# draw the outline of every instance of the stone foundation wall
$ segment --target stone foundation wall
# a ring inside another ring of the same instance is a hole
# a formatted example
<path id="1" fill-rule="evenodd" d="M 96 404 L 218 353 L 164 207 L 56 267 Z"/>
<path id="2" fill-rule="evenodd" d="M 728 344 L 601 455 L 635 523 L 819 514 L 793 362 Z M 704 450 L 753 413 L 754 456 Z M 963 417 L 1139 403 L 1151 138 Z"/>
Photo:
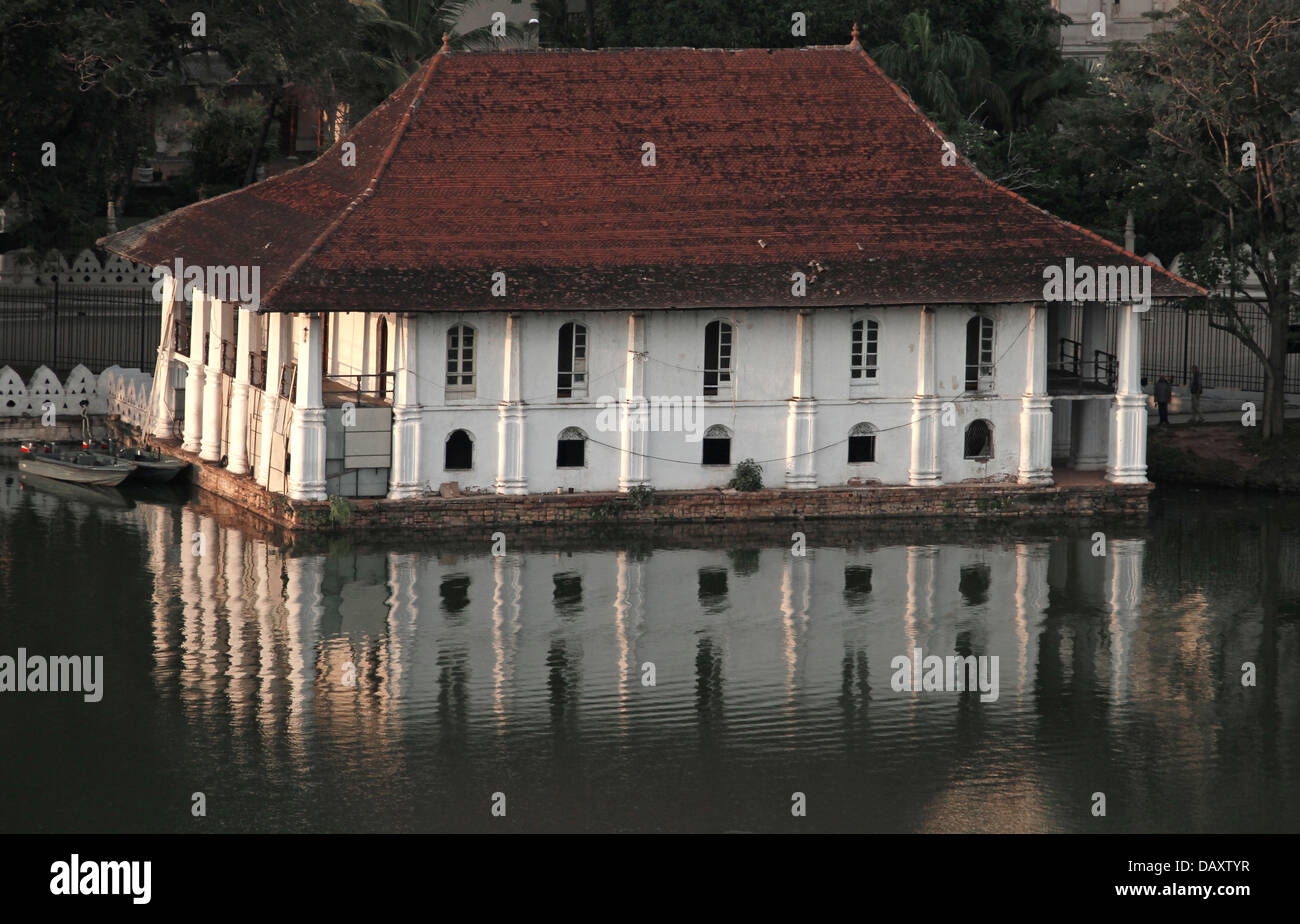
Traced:
<path id="1" fill-rule="evenodd" d="M 1003 483 L 974 483 L 921 488 L 901 487 L 839 487 L 804 490 L 773 489 L 747 493 L 713 490 L 656 492 L 652 502 L 637 508 L 629 497 L 618 493 L 506 496 L 497 495 L 435 496 L 410 500 L 356 499 L 341 502 L 336 510 L 324 502 L 294 502 L 265 490 L 249 476 L 238 476 L 181 449 L 170 440 L 161 447 L 170 454 L 190 462 L 189 478 L 197 487 L 290 531 L 373 530 L 385 531 L 434 530 L 487 535 L 496 530 L 526 527 L 588 527 L 598 525 L 655 525 L 836 520 L 955 518 L 960 520 L 1012 518 L 1024 516 L 1085 517 L 1146 514 L 1152 485 L 1118 485 L 1107 483 L 1045 487 Z"/>
<path id="2" fill-rule="evenodd" d="M 981 484 L 918 488 L 825 488 L 799 491 L 770 490 L 748 493 L 709 491 L 660 492 L 645 507 L 636 508 L 624 494 L 531 495 L 522 497 L 488 496 L 419 499 L 410 501 L 354 500 L 349 526 L 382 529 L 449 529 L 475 531 L 484 529 L 542 525 L 717 523 L 731 521 L 788 521 L 887 518 L 1004 518 L 1024 516 L 1091 516 L 1146 513 L 1151 485 L 1105 485 L 1044 488 L 1006 484 Z M 291 527 L 299 528 L 329 516 L 328 504 L 294 505 Z"/>

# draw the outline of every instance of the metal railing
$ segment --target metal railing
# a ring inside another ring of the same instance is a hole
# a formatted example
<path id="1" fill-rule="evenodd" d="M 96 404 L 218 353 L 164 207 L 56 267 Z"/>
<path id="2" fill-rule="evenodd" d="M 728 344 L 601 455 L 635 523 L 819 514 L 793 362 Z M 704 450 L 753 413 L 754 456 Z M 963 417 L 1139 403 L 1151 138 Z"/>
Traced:
<path id="1" fill-rule="evenodd" d="M 1060 352 L 1059 367 L 1061 371 L 1075 377 L 1080 377 L 1082 343 L 1068 338 L 1060 338 Z"/>
<path id="2" fill-rule="evenodd" d="M 332 375 L 328 377 L 341 383 L 347 383 L 353 385 L 350 389 L 359 405 L 364 397 L 371 398 L 381 401 L 390 401 L 392 397 L 394 378 L 394 373 L 390 371 L 384 373 L 362 374 Z"/>
<path id="3" fill-rule="evenodd" d="M 1163 375 L 1175 384 L 1189 384 L 1192 365 L 1199 367 L 1203 387 L 1261 391 L 1264 386 L 1264 366 L 1248 347 L 1228 331 L 1213 327 L 1210 321 L 1225 322 L 1227 317 L 1206 308 L 1186 309 L 1180 306 L 1164 306 L 1157 304 L 1150 311 L 1143 328 L 1143 376 L 1153 382 Z M 1271 340 L 1270 322 L 1266 313 L 1253 303 L 1239 303 L 1235 308 L 1242 323 L 1256 342 L 1267 348 Z M 1300 393 L 1300 352 L 1288 352 L 1283 388 L 1289 393 Z"/>
<path id="4" fill-rule="evenodd" d="M 1116 387 L 1118 372 L 1118 363 L 1116 355 L 1102 350 L 1094 350 L 1093 375 L 1092 380 L 1097 384 L 1112 388 Z"/>
<path id="5" fill-rule="evenodd" d="M 249 355 L 250 365 L 250 384 L 256 388 L 265 390 L 267 357 L 267 351 L 250 351 Z"/>
<path id="6" fill-rule="evenodd" d="M 0 366 L 9 365 L 24 375 L 44 364 L 61 376 L 79 364 L 98 371 L 113 365 L 153 370 L 160 336 L 161 306 L 153 299 L 150 287 L 131 288 L 63 285 L 55 283 L 38 286 L 0 286 Z"/>
<path id="7" fill-rule="evenodd" d="M 191 326 L 189 321 L 177 319 L 174 325 L 173 348 L 174 352 L 185 357 L 189 357 L 191 344 Z"/>

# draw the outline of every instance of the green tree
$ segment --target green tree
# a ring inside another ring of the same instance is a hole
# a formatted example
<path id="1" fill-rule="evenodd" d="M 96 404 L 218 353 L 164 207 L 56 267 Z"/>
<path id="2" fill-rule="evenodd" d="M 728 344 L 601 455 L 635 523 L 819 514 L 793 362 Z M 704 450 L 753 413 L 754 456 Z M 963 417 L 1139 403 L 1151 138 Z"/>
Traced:
<path id="1" fill-rule="evenodd" d="M 951 31 L 936 33 L 925 11 L 912 11 L 903 18 L 900 39 L 877 46 L 870 52 L 882 69 L 903 86 L 922 108 L 942 121 L 953 122 L 988 106 L 1004 124 L 1010 121 L 1009 103 L 1001 90 L 990 78 L 991 68 L 988 53 L 980 43 L 969 36 Z"/>
<path id="2" fill-rule="evenodd" d="M 152 117 L 159 107 L 176 99 L 191 64 L 216 56 L 233 74 L 236 85 L 253 89 L 263 108 L 259 143 L 251 146 L 243 178 L 250 182 L 270 127 L 291 86 L 311 93 L 324 104 L 357 95 L 356 75 L 362 71 L 357 28 L 374 0 L 208 0 L 198 21 L 194 3 L 166 0 L 10 0 L 0 7 L 0 125 L 11 156 L 0 180 L 0 202 L 16 195 L 26 221 L 0 241 L 0 248 L 82 246 L 100 233 L 107 202 L 122 203 L 139 150 L 153 150 Z M 42 165 L 42 144 L 56 144 L 57 166 Z"/>
<path id="3" fill-rule="evenodd" d="M 1284 381 L 1289 323 L 1296 309 L 1295 274 L 1300 256 L 1300 47 L 1300 11 L 1293 0 L 1184 0 L 1172 20 L 1174 29 L 1154 35 L 1140 47 L 1121 54 L 1113 75 L 1116 94 L 1147 125 L 1151 182 L 1165 185 L 1164 195 L 1180 197 L 1199 224 L 1199 236 L 1183 256 L 1182 272 L 1209 289 L 1227 288 L 1227 294 L 1209 297 L 1215 316 L 1210 323 L 1239 339 L 1263 364 L 1265 387 L 1260 426 L 1265 440 L 1282 434 L 1284 418 Z M 1236 307 L 1242 302 L 1256 304 L 1268 317 L 1268 337 L 1259 337 L 1243 324 Z M 1257 276 L 1262 295 L 1256 298 L 1243 286 L 1247 269 Z"/>

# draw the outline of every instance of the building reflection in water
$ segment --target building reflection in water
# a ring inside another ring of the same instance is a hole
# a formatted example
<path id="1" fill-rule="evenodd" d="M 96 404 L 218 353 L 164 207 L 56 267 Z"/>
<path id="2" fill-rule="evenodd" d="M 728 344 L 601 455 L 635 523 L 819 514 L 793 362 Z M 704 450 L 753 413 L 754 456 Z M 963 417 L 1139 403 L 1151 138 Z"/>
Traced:
<path id="1" fill-rule="evenodd" d="M 627 742 L 653 728 L 671 736 L 693 726 L 697 748 L 792 737 L 829 717 L 837 733 L 819 733 L 818 744 L 867 761 L 866 734 L 940 735 L 968 757 L 994 742 L 1006 804 L 983 806 L 1009 830 L 1047 828 L 1063 794 L 1031 764 L 1038 758 L 1019 732 L 999 736 L 998 727 L 1031 716 L 1033 736 L 1074 735 L 1104 750 L 1116 718 L 1165 689 L 1193 704 L 1216 699 L 1216 678 L 1236 674 L 1211 660 L 1203 639 L 1214 630 L 1205 592 L 1185 592 L 1154 610 L 1144 603 L 1145 537 L 1109 537 L 1105 556 L 1094 555 L 1090 536 L 992 541 L 980 546 L 929 543 L 817 548 L 813 535 L 805 557 L 777 547 L 738 552 L 715 548 L 490 554 L 489 544 L 452 556 L 376 547 L 300 555 L 233 528 L 192 506 L 142 506 L 136 513 L 148 535 L 147 556 L 155 575 L 151 632 L 156 682 L 198 726 L 223 726 L 237 751 L 305 771 L 312 748 L 351 744 L 381 755 L 391 773 L 400 773 L 406 740 L 416 734 L 454 752 L 482 728 L 499 738 L 543 733 L 570 758 L 588 735 Z M 999 699 L 893 691 L 895 656 L 998 656 Z M 941 771 L 916 828 L 959 826 L 963 778 L 974 766 L 956 759 Z M 1260 641 L 1234 630 L 1230 643 L 1248 657 Z M 1152 631 L 1151 620 L 1174 620 L 1173 633 Z M 645 663 L 654 664 L 655 685 L 641 683 Z"/>
<path id="2" fill-rule="evenodd" d="M 470 554 L 447 558 L 380 549 L 297 555 L 230 528 L 194 508 L 147 507 L 150 561 L 155 572 L 153 631 L 156 677 L 194 713 L 223 714 L 235 730 L 256 726 L 262 735 L 283 735 L 292 754 L 310 734 L 400 734 L 405 713 L 432 704 L 439 718 L 463 730 L 480 716 L 500 732 L 544 706 L 551 722 L 571 734 L 585 717 L 617 716 L 625 727 L 639 715 L 673 714 L 675 698 L 690 694 L 697 715 L 719 720 L 731 687 L 792 706 L 799 698 L 831 690 L 853 714 L 888 699 L 930 709 L 924 693 L 895 693 L 887 684 L 894 656 L 913 653 L 999 655 L 1002 705 L 1033 695 L 1046 649 L 1050 685 L 1066 681 L 1079 666 L 1078 637 L 1045 619 L 1051 590 L 1093 602 L 1106 613 L 1105 645 L 1092 648 L 1093 671 L 1109 677 L 1109 699 L 1122 705 L 1131 694 L 1133 652 L 1142 619 L 1143 539 L 1113 539 L 1105 556 L 1094 556 L 1085 537 L 986 546 L 898 545 L 869 549 L 810 548 L 804 557 L 776 549 L 746 552 L 742 577 L 726 550 L 583 553 L 558 562 L 555 553 Z M 642 685 L 642 663 L 653 662 L 657 683 Z M 1055 634 L 1045 650 L 1038 639 L 1045 629 Z"/>
<path id="3" fill-rule="evenodd" d="M 861 799 L 883 830 L 1050 830 L 1087 825 L 1086 796 L 1107 786 L 1127 812 L 1229 830 L 1224 796 L 1297 775 L 1300 688 L 1300 534 L 1290 517 L 1192 505 L 1141 528 L 1107 533 L 1105 555 L 1094 554 L 1092 532 L 997 531 L 941 540 L 935 529 L 897 529 L 877 540 L 864 527 L 827 538 L 809 529 L 807 555 L 794 555 L 778 531 L 732 543 L 725 535 L 589 549 L 582 539 L 512 544 L 510 554 L 493 557 L 489 541 L 421 550 L 407 542 L 339 541 L 294 551 L 217 517 L 205 504 L 140 503 L 103 513 L 71 500 L 9 485 L 4 522 L 50 525 L 27 533 L 29 542 L 82 529 L 139 543 L 119 560 L 152 572 L 152 585 L 124 571 L 123 615 L 150 606 L 149 618 L 123 624 L 122 659 L 151 657 L 155 694 L 135 693 L 143 724 L 174 736 L 173 716 L 184 721 L 183 749 L 229 762 L 251 793 L 260 779 L 289 787 L 323 772 L 357 772 L 359 800 L 373 789 L 415 801 L 423 788 L 484 767 L 538 768 L 538 793 L 639 778 L 650 766 L 671 769 L 649 783 L 661 803 L 683 786 L 726 789 L 750 770 L 748 796 L 783 772 L 816 769 L 863 792 L 906 793 L 906 798 Z M 998 656 L 999 697 L 892 690 L 893 659 L 923 655 Z M 10 564 L 5 585 L 23 589 L 24 573 Z M 1258 672 L 1257 687 L 1240 683 L 1247 662 Z M 642 683 L 643 665 L 653 665 L 654 686 Z"/>

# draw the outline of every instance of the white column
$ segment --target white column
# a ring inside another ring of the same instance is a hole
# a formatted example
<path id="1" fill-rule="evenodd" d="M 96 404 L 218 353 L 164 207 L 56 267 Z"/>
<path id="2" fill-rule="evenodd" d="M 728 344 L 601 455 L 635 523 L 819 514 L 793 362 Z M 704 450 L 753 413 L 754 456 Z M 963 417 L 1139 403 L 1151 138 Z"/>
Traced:
<path id="1" fill-rule="evenodd" d="M 214 462 L 221 458 L 223 437 L 222 426 L 222 346 L 229 333 L 224 305 L 218 298 L 207 298 L 206 303 L 209 320 L 208 350 L 203 400 L 203 429 L 200 456 L 202 460 Z"/>
<path id="2" fill-rule="evenodd" d="M 1119 374 L 1111 421 L 1109 455 L 1106 479 L 1115 483 L 1146 484 L 1146 457 L 1147 415 L 1145 397 L 1140 389 L 1141 325 L 1144 313 L 1135 309 L 1131 304 L 1122 307 L 1118 354 Z"/>
<path id="3" fill-rule="evenodd" d="M 410 679 L 416 675 L 415 656 L 418 650 L 416 644 L 416 629 L 418 622 L 418 601 L 416 586 L 419 562 L 415 554 L 388 552 L 387 556 L 388 594 L 387 600 L 389 608 L 385 641 L 388 651 L 387 695 L 391 701 L 400 702 L 407 699 L 411 693 Z"/>
<path id="4" fill-rule="evenodd" d="M 646 359 L 645 314 L 633 313 L 628 315 L 627 346 L 627 363 L 625 368 L 624 401 L 619 418 L 620 430 L 620 466 L 619 489 L 624 492 L 636 486 L 649 484 L 649 460 L 647 456 L 649 413 L 646 379 Z"/>
<path id="5" fill-rule="evenodd" d="M 393 431 L 390 476 L 388 498 L 393 499 L 404 499 L 416 497 L 424 493 L 425 485 L 430 479 L 423 477 L 420 469 L 423 413 L 419 395 L 418 369 L 419 363 L 419 348 L 418 335 L 420 320 L 418 316 L 407 314 L 397 316 L 394 327 Z"/>
<path id="6" fill-rule="evenodd" d="M 1133 641 L 1136 636 L 1141 613 L 1143 584 L 1143 566 L 1145 554 L 1145 541 L 1140 539 L 1130 540 L 1113 539 L 1108 544 L 1106 560 L 1105 595 L 1110 616 L 1109 625 L 1112 677 L 1112 703 L 1119 704 L 1126 702 L 1129 694 Z"/>
<path id="7" fill-rule="evenodd" d="M 187 366 L 185 417 L 183 425 L 183 439 L 182 450 L 195 454 L 200 451 L 203 428 L 203 413 L 206 376 L 206 335 L 208 324 L 208 313 L 206 309 L 206 296 L 196 288 L 192 291 L 191 312 L 191 340 Z"/>
<path id="8" fill-rule="evenodd" d="M 1051 545 L 1046 542 L 1019 542 L 1015 544 L 1016 567 L 1015 613 L 1015 629 L 1017 648 L 1017 695 L 1024 696 L 1032 664 L 1037 663 L 1034 654 L 1049 600 L 1048 572 L 1051 559 Z"/>
<path id="9" fill-rule="evenodd" d="M 153 575 L 152 607 L 153 611 L 153 650 L 155 662 L 155 676 L 169 682 L 172 677 L 177 654 L 170 641 L 173 624 L 173 595 L 179 579 L 179 568 L 172 565 L 169 559 L 171 550 L 179 548 L 181 558 L 190 552 L 177 534 L 179 509 L 159 504 L 145 507 L 145 516 L 148 522 L 148 542 L 150 553 L 150 571 Z"/>
<path id="10" fill-rule="evenodd" d="M 323 406 L 321 353 L 322 321 L 320 314 L 306 316 L 294 329 L 301 339 L 297 353 L 298 365 L 294 418 L 290 434 L 290 470 L 287 482 L 287 494 L 293 500 L 322 501 L 327 499 L 325 472 L 326 413 Z"/>
<path id="11" fill-rule="evenodd" d="M 815 488 L 817 484 L 814 451 L 816 412 L 813 377 L 813 317 L 811 311 L 803 310 L 796 315 L 795 349 L 792 391 L 787 418 L 785 487 L 793 489 Z"/>
<path id="12" fill-rule="evenodd" d="M 289 674 L 287 678 L 288 702 L 286 718 L 291 742 L 295 752 L 303 745 L 304 735 L 313 721 L 321 615 L 323 611 L 324 555 L 291 556 L 284 562 L 287 579 L 285 602 L 287 613 L 285 629 Z M 319 316 L 315 316 L 317 336 L 313 337 L 316 349 L 316 368 L 320 368 Z M 299 378 L 299 394 L 303 388 L 303 381 Z"/>
<path id="13" fill-rule="evenodd" d="M 907 646 L 906 655 L 911 658 L 915 649 L 921 647 L 922 635 L 934 627 L 936 587 L 939 549 L 935 546 L 908 546 L 906 552 L 907 556 L 906 585 L 906 602 L 903 614 L 903 632 Z"/>
<path id="14" fill-rule="evenodd" d="M 515 676 L 517 637 L 521 627 L 522 570 L 522 555 L 513 554 L 493 557 L 494 582 L 492 616 L 493 680 L 493 712 L 499 732 L 504 732 L 508 723 L 507 702 Z"/>
<path id="15" fill-rule="evenodd" d="M 256 723 L 263 734 L 268 734 L 276 725 L 277 707 L 275 695 L 275 684 L 277 676 L 275 627 L 278 623 L 283 625 L 282 615 L 285 611 L 284 589 L 281 580 L 281 560 L 277 552 L 274 556 L 265 542 L 257 545 L 253 571 L 258 585 L 257 656 Z"/>
<path id="16" fill-rule="evenodd" d="M 785 686 L 787 707 L 793 708 L 800 673 L 801 657 L 807 646 L 807 630 L 811 605 L 811 566 L 807 556 L 797 557 L 787 552 L 784 559 L 781 589 L 782 639 L 782 650 L 786 668 Z"/>
<path id="17" fill-rule="evenodd" d="M 285 330 L 288 318 L 281 314 L 271 314 L 268 326 L 265 392 L 262 405 L 262 434 L 255 476 L 256 482 L 264 486 L 268 485 L 273 440 L 275 436 L 275 426 L 280 400 L 281 371 L 288 351 L 289 342 Z"/>
<path id="18" fill-rule="evenodd" d="M 187 505 L 182 511 L 182 524 L 183 538 L 180 595 L 182 602 L 180 668 L 178 682 L 183 702 L 190 706 L 196 705 L 201 701 L 203 685 L 200 672 L 204 610 L 204 602 L 209 594 L 203 585 L 201 569 L 206 554 L 216 554 L 203 546 L 206 541 L 202 534 L 203 519 Z"/>
<path id="19" fill-rule="evenodd" d="M 175 301 L 177 281 L 170 273 L 163 276 L 161 330 L 150 400 L 149 432 L 155 437 L 161 439 L 174 439 L 175 395 L 172 386 L 172 370 L 175 329 Z"/>
<path id="20" fill-rule="evenodd" d="M 250 699 L 247 693 L 249 672 L 246 661 L 245 627 L 250 618 L 256 619 L 256 611 L 249 596 L 252 571 L 247 560 L 244 534 L 238 528 L 225 531 L 225 578 L 227 593 L 228 660 L 226 674 L 226 708 L 232 719 L 232 724 L 237 730 L 246 724 Z"/>
<path id="21" fill-rule="evenodd" d="M 643 632 L 645 609 L 644 565 L 635 555 L 631 555 L 623 548 L 616 552 L 617 571 L 614 604 L 616 642 L 618 650 L 618 687 L 617 696 L 620 731 L 627 731 L 630 716 L 631 695 L 639 686 L 637 680 L 640 672 L 637 644 Z"/>
<path id="22" fill-rule="evenodd" d="M 939 485 L 943 482 L 939 462 L 939 414 L 941 403 L 937 395 L 937 372 L 935 363 L 936 313 L 932 307 L 922 307 L 920 311 L 917 348 L 917 383 L 916 394 L 913 400 L 911 456 L 909 483 L 913 486 Z"/>
<path id="23" fill-rule="evenodd" d="M 498 437 L 499 441 L 497 493 L 515 495 L 527 493 L 524 459 L 525 410 L 521 392 L 522 358 L 521 354 L 522 320 L 520 314 L 509 314 L 506 320 L 503 386 L 503 399 L 499 407 Z"/>
<path id="24" fill-rule="evenodd" d="M 1047 336 L 1047 307 L 1040 305 L 1030 305 L 1027 333 L 1025 388 L 1020 417 L 1020 442 L 1019 481 L 1024 484 L 1051 484 L 1053 480 L 1051 464 L 1052 434 L 1051 400 L 1046 388 Z"/>
<path id="25" fill-rule="evenodd" d="M 235 348 L 236 352 L 236 374 L 232 389 L 229 428 L 229 453 L 228 470 L 237 475 L 247 474 L 249 470 L 247 439 L 249 422 L 250 352 L 252 345 L 251 326 L 254 312 L 240 306 L 236 310 L 237 318 Z"/>

